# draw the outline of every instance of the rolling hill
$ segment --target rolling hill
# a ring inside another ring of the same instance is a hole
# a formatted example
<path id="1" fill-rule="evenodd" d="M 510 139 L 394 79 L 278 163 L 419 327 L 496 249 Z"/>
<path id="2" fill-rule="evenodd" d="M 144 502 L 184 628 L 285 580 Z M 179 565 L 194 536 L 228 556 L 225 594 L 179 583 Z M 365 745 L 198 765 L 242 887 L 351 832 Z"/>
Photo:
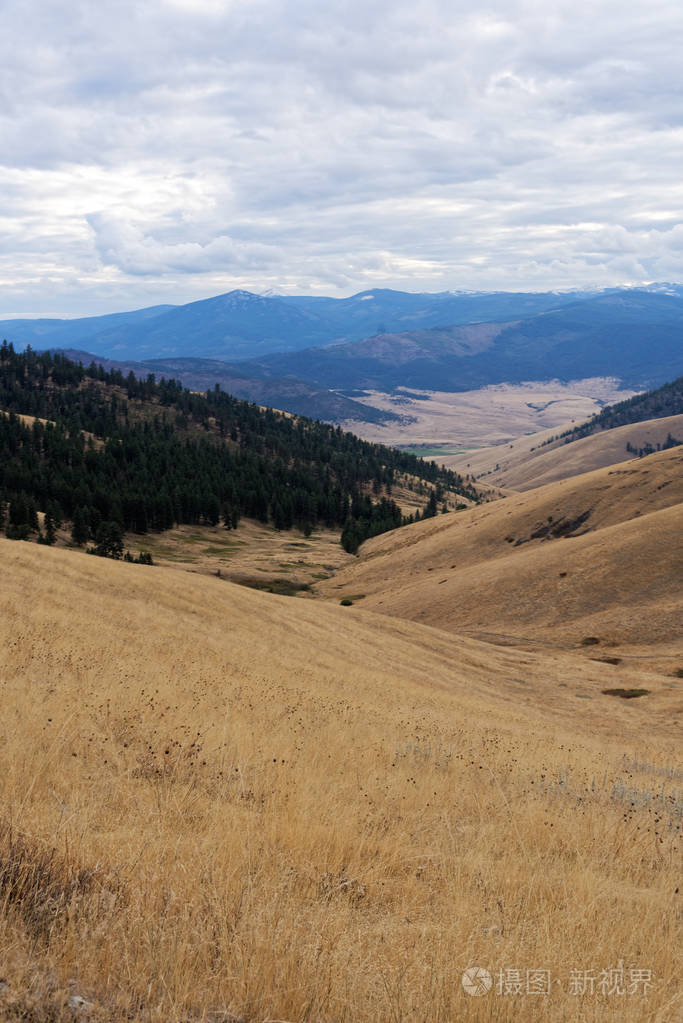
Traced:
<path id="1" fill-rule="evenodd" d="M 437 627 L 452 633 L 516 643 L 578 648 L 585 637 L 597 637 L 596 649 L 621 656 L 652 646 L 662 662 L 675 667 L 683 654 L 680 644 L 680 581 L 683 571 L 680 537 L 683 524 L 683 448 L 679 447 L 542 487 L 473 509 L 410 526 L 400 533 L 366 542 L 357 561 L 320 587 L 326 595 L 363 594 L 363 608 Z"/>
<path id="2" fill-rule="evenodd" d="M 608 405 L 585 421 L 559 430 L 547 429 L 505 444 L 444 458 L 444 464 L 486 480 L 487 484 L 514 490 L 524 490 L 630 459 L 634 454 L 643 455 L 683 442 L 683 377 L 661 387 L 636 395 L 624 401 Z"/>
<path id="3" fill-rule="evenodd" d="M 155 534 L 168 562 L 144 567 L 61 547 L 0 538 L 0 1018 L 10 1021 L 120 1023 L 380 1023 L 421 1020 L 431 1023 L 565 1023 L 576 1018 L 625 1023 L 679 1018 L 681 734 L 683 682 L 680 600 L 683 448 L 678 447 L 429 519 L 366 540 L 357 559 L 339 555 L 340 570 L 297 599 L 235 585 L 214 566 L 235 535 L 254 545 L 239 562 L 262 581 L 314 556 L 289 529 L 378 508 L 389 486 L 413 486 L 411 501 L 456 483 L 463 502 L 478 499 L 470 480 L 326 426 L 256 407 L 219 391 L 195 395 L 173 382 L 128 378 L 119 370 L 83 369 L 61 356 L 18 354 L 0 346 L 0 507 L 14 536 L 19 506 L 43 527 L 58 498 L 65 516 L 82 504 L 93 541 L 104 514 L 138 530 L 184 522 Z M 627 425 L 544 450 L 543 459 L 588 458 L 587 448 L 668 425 L 664 420 Z M 232 528 L 259 492 L 266 500 L 259 526 Z M 618 978 L 621 995 L 598 983 L 578 995 L 576 976 Z M 491 983 L 472 998 L 465 971 L 474 969 Z M 279 536 L 269 561 L 263 533 Z"/>
<path id="4" fill-rule="evenodd" d="M 680 804 L 672 722 L 681 709 L 680 688 L 645 669 L 632 676 L 650 695 L 640 700 L 619 700 L 602 692 L 614 684 L 614 667 L 564 651 L 519 652 L 366 610 L 259 594 L 215 579 L 117 563 L 0 539 L 0 680 L 3 702 L 0 751 L 0 954 L 3 964 L 0 1011 L 7 1019 L 188 1020 L 364 1020 L 423 1018 L 438 1023 L 508 1019 L 525 1023 L 574 1017 L 571 970 L 624 968 L 627 984 L 643 969 L 652 982 L 615 1001 L 599 991 L 589 998 L 593 1018 L 630 1023 L 669 1018 L 677 995 L 676 948 Z M 549 993 L 515 999 L 506 1016 L 501 995 L 472 999 L 461 986 L 463 971 L 481 963 L 491 970 L 543 970 Z"/>
<path id="5" fill-rule="evenodd" d="M 110 359 L 77 349 L 49 349 L 86 366 L 94 363 L 108 370 L 118 370 L 125 375 L 132 373 L 137 377 L 144 377 L 148 374 L 179 380 L 189 390 L 205 392 L 216 386 L 240 399 L 294 414 L 333 423 L 368 423 L 381 424 L 400 418 L 389 410 L 381 410 L 369 404 L 356 401 L 340 393 L 294 378 L 273 378 L 256 367 L 246 367 L 252 371 L 247 372 L 243 363 L 230 364 L 211 359 L 185 358 L 152 359 L 145 361 L 123 361 Z"/>
<path id="6" fill-rule="evenodd" d="M 574 427 L 560 435 L 565 444 L 599 432 L 626 425 L 639 423 L 653 419 L 683 415 L 683 376 L 660 387 L 632 397 L 624 401 L 607 406 L 584 423 Z"/>
<path id="7" fill-rule="evenodd" d="M 440 461 L 459 472 L 473 475 L 481 483 L 511 491 L 523 491 L 632 459 L 636 451 L 663 448 L 671 437 L 683 441 L 683 414 L 638 422 L 591 433 L 583 437 L 578 432 L 577 439 L 568 444 L 557 438 L 557 429 L 553 428 L 517 439 L 508 444 L 493 446 L 460 454 L 442 457 Z"/>
<path id="8" fill-rule="evenodd" d="M 425 495 L 424 515 L 436 513 L 438 502 L 456 494 L 466 502 L 479 499 L 475 488 L 457 474 L 408 453 L 364 441 L 325 424 L 243 402 L 215 387 L 203 395 L 191 392 L 172 379 L 139 378 L 92 364 L 88 369 L 60 355 L 15 352 L 5 341 L 0 348 L 0 521 L 14 539 L 54 543 L 55 531 L 66 519 L 77 546 L 94 540 L 96 553 L 122 554 L 122 533 L 162 532 L 176 525 L 219 525 L 234 530 L 243 516 L 281 530 L 297 528 L 308 536 L 317 525 L 340 530 L 342 546 L 353 552 L 366 536 L 403 525 L 407 518 L 391 496 L 393 484 L 407 481 Z M 45 512 L 50 526 L 43 535 L 37 511 Z"/>

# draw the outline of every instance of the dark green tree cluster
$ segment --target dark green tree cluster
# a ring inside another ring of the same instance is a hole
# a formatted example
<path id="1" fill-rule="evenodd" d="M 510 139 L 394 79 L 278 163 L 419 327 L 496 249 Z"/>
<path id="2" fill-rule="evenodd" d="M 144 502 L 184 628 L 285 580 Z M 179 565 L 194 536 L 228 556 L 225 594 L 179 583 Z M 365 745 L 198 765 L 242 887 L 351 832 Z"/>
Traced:
<path id="1" fill-rule="evenodd" d="M 355 554 L 362 543 L 369 538 L 408 524 L 436 516 L 438 512 L 438 488 L 430 491 L 428 502 L 422 512 L 418 511 L 405 517 L 395 501 L 384 498 L 374 504 L 369 497 L 356 498 L 352 504 L 349 517 L 344 526 L 341 539 L 342 545 L 347 552 Z"/>
<path id="2" fill-rule="evenodd" d="M 676 438 L 669 432 L 664 442 L 659 442 L 655 445 L 648 443 L 641 447 L 637 448 L 628 441 L 626 445 L 626 450 L 638 457 L 644 457 L 653 453 L 670 449 L 682 445 L 683 441 Z"/>
<path id="3" fill-rule="evenodd" d="M 355 554 L 362 543 L 369 538 L 396 528 L 404 524 L 409 520 L 403 516 L 401 510 L 394 501 L 383 498 L 378 502 L 373 502 L 368 495 L 361 497 L 356 497 L 352 503 L 349 516 L 343 528 L 341 542 L 344 549 L 349 553 Z"/>
<path id="4" fill-rule="evenodd" d="M 0 500 L 7 509 L 8 535 L 25 536 L 38 531 L 37 510 L 46 511 L 44 542 L 54 542 L 54 528 L 68 519 L 76 544 L 92 542 L 97 553 L 108 550 L 108 556 L 121 556 L 114 534 L 165 530 L 179 523 L 236 526 L 243 515 L 286 530 L 296 525 L 308 534 L 316 525 L 345 528 L 349 521 L 358 523 L 358 535 L 374 535 L 399 523 L 396 506 L 385 498 L 377 502 L 364 495 L 367 489 L 390 491 L 397 474 L 413 474 L 443 494 L 444 487 L 476 500 L 476 492 L 458 475 L 408 454 L 364 441 L 327 424 L 290 416 L 235 399 L 217 388 L 204 395 L 193 394 L 174 381 L 126 377 L 93 364 L 87 369 L 57 354 L 16 351 L 4 342 L 0 349 L 0 408 L 9 414 L 0 415 Z M 38 417 L 29 426 L 21 416 Z"/>

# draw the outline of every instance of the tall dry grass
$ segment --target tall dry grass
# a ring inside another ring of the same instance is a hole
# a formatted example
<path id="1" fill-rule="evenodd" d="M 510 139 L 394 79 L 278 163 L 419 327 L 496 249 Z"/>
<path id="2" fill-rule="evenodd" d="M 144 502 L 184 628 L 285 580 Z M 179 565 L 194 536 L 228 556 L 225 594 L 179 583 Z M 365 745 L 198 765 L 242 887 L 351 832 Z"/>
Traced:
<path id="1" fill-rule="evenodd" d="M 571 680 L 597 694 L 609 667 L 496 649 L 359 611 L 259 594 L 216 581 L 0 541 L 3 578 L 1 603 L 0 844 L 0 1017 L 15 1020 L 287 1021 L 672 1021 L 680 1018 L 679 976 L 681 776 L 667 729 L 649 724 L 646 706 L 576 699 Z M 465 994 L 460 977 L 472 965 L 497 970 L 550 970 L 551 994 Z M 622 962 L 628 983 L 632 968 L 652 971 L 650 993 L 570 994 L 571 970 L 605 970 Z"/>

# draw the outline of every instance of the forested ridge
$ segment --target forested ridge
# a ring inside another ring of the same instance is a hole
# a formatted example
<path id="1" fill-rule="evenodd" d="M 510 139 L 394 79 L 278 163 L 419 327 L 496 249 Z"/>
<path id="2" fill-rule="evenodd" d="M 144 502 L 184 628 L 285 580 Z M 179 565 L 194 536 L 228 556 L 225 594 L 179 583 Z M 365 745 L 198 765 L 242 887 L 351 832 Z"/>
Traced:
<path id="1" fill-rule="evenodd" d="M 549 444 L 558 439 L 563 439 L 566 444 L 597 432 L 654 419 L 683 414 L 683 376 L 673 381 L 653 390 L 638 394 L 631 398 L 615 404 L 607 406 L 586 421 L 556 437 L 549 438 L 544 444 Z"/>
<path id="2" fill-rule="evenodd" d="M 296 526 L 308 532 L 319 525 L 341 529 L 345 548 L 354 552 L 363 540 L 407 521 L 389 495 L 397 477 L 412 476 L 430 485 L 426 514 L 435 514 L 437 501 L 446 490 L 477 500 L 476 490 L 457 474 L 407 453 L 364 441 L 328 424 L 288 415 L 234 398 L 217 388 L 204 394 L 192 393 L 173 380 L 129 376 L 94 365 L 86 368 L 60 355 L 27 350 L 20 354 L 4 341 L 0 350 L 0 437 L 0 510 L 8 535 L 27 538 L 33 531 L 48 543 L 56 525 L 69 520 L 75 543 L 96 542 L 106 554 L 108 538 L 120 531 L 140 533 L 165 530 L 177 524 L 211 524 L 235 528 L 243 515 L 285 530 Z M 45 536 L 38 529 L 37 511 L 46 512 Z M 34 423 L 23 423 L 21 415 L 35 417 Z"/>

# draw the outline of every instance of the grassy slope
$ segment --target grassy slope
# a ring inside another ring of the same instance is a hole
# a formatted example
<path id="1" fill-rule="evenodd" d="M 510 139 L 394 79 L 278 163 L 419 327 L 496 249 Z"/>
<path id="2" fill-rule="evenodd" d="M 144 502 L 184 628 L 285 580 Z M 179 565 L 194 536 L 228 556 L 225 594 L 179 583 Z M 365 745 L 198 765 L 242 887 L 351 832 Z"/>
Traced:
<path id="1" fill-rule="evenodd" d="M 448 630 L 482 636 L 494 634 L 571 647 L 590 635 L 625 648 L 656 644 L 663 668 L 682 655 L 675 639 L 680 636 L 680 537 L 683 508 L 683 449 L 678 448 L 557 483 L 476 508 L 415 525 L 365 543 L 356 562 L 320 587 L 330 596 L 364 592 L 364 606 Z M 554 528 L 589 511 L 589 518 L 575 530 L 582 535 L 549 540 L 528 538 L 552 517 Z"/>
<path id="2" fill-rule="evenodd" d="M 92 1019 L 275 1020 L 565 1020 L 578 1018 L 636 1023 L 676 1018 L 675 913 L 680 816 L 671 717 L 680 693 L 653 677 L 654 697 L 625 703 L 599 694 L 612 680 L 612 668 L 568 653 L 519 653 L 361 610 L 265 595 L 205 577 L 122 564 L 2 539 L 0 615 L 2 705 L 0 763 L 2 793 L 0 959 L 7 988 L 0 993 L 6 1018 L 58 1019 L 70 992 L 93 1001 Z M 463 968 L 480 964 L 495 968 L 546 968 L 557 979 L 551 998 L 468 997 L 459 985 Z M 569 996 L 569 970 L 617 966 L 652 969 L 654 985 L 647 1001 L 640 996 Z"/>
<path id="3" fill-rule="evenodd" d="M 646 421 L 604 431 L 565 445 L 561 442 L 546 446 L 541 446 L 545 440 L 562 432 L 562 428 L 551 428 L 530 436 L 521 437 L 509 444 L 497 445 L 480 450 L 443 458 L 443 463 L 459 472 L 472 474 L 484 482 L 500 487 L 523 491 L 631 459 L 632 455 L 625 448 L 629 441 L 634 448 L 642 448 L 649 442 L 653 447 L 665 441 L 668 433 L 683 440 L 683 414 Z"/>
<path id="4" fill-rule="evenodd" d="M 340 543 L 340 531 L 318 528 L 308 538 L 298 530 L 278 531 L 271 526 L 247 519 L 241 519 L 237 531 L 228 531 L 224 527 L 182 525 L 160 533 L 126 534 L 125 547 L 133 552 L 144 550 L 151 553 L 155 563 L 198 573 L 218 575 L 225 579 L 279 592 L 286 590 L 296 591 L 327 577 L 352 562 L 353 557 L 345 552 Z M 385 491 L 375 495 L 370 487 L 365 490 L 374 496 L 385 496 L 395 500 L 406 516 L 424 508 L 428 497 L 410 488 L 420 486 L 417 479 L 403 477 L 393 486 L 390 494 Z M 73 547 L 68 528 L 63 528 L 58 535 L 59 546 Z M 466 503 L 467 499 L 449 492 L 444 497 L 451 509 L 458 503 Z M 301 589 L 299 594 L 304 595 L 309 591 Z"/>

